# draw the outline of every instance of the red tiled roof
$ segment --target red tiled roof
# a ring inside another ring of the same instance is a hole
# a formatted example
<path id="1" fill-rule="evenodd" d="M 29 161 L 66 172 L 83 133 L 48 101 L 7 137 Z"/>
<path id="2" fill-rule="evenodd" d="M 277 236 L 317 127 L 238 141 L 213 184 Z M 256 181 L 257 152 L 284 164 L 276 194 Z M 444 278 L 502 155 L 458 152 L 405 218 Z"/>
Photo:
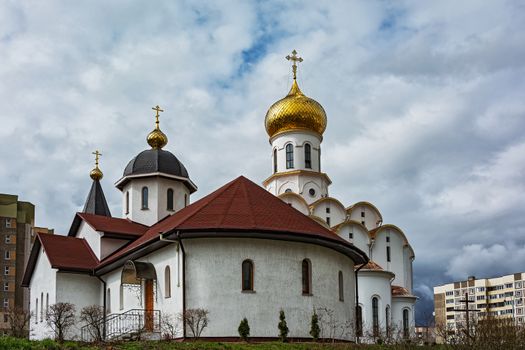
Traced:
<path id="1" fill-rule="evenodd" d="M 406 288 L 400 286 L 392 285 L 391 287 L 391 291 L 393 296 L 412 296 Z"/>
<path id="2" fill-rule="evenodd" d="M 126 219 L 109 217 L 105 216 L 85 213 L 76 213 L 81 218 L 95 230 L 107 233 L 113 233 L 132 236 L 133 237 L 138 237 L 144 234 L 148 230 L 148 226 L 143 225 Z"/>
<path id="3" fill-rule="evenodd" d="M 356 269 L 360 268 L 362 270 L 369 270 L 384 271 L 384 269 L 374 261 L 370 260 L 368 263 L 363 266 L 364 265 L 359 265 L 355 266 Z"/>
<path id="4" fill-rule="evenodd" d="M 53 268 L 78 271 L 89 271 L 95 268 L 99 264 L 98 260 L 92 251 L 85 239 L 84 239 L 59 235 L 39 234 L 37 236 Z"/>
<path id="5" fill-rule="evenodd" d="M 355 250 L 356 254 L 367 257 L 364 253 L 334 233 L 290 206 L 243 176 L 241 176 L 189 206 L 170 216 L 149 228 L 146 233 L 120 251 L 105 259 L 101 265 L 111 262 L 159 238 L 159 233 L 164 233 L 180 231 L 183 239 L 185 232 L 216 232 L 220 231 L 235 232 L 241 231 L 291 234 L 319 239 L 329 240 L 341 246 Z"/>

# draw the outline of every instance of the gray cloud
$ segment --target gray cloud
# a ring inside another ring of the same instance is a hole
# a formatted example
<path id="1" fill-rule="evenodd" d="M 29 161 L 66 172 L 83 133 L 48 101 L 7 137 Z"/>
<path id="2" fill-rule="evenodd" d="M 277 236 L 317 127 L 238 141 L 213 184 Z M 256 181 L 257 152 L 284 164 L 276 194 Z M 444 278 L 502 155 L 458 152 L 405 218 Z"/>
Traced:
<path id="1" fill-rule="evenodd" d="M 334 181 L 330 193 L 347 205 L 362 199 L 376 203 L 386 220 L 403 228 L 416 252 L 415 285 L 420 298 L 420 321 L 431 306 L 428 290 L 434 285 L 474 274 L 482 276 L 514 272 L 523 266 L 525 227 L 523 191 L 525 167 L 525 104 L 523 100 L 525 64 L 524 6 L 518 1 L 459 2 L 345 2 L 249 2 L 239 1 L 186 3 L 165 1 L 154 4 L 119 2 L 32 2 L 6 2 L 0 5 L 0 134 L 0 192 L 16 193 L 37 205 L 37 224 L 66 232 L 75 211 L 81 209 L 90 186 L 91 152 L 98 147 L 102 152 L 103 185 L 113 214 L 121 213 L 119 192 L 112 187 L 129 160 L 146 146 L 145 137 L 154 124 L 150 107 L 159 103 L 166 110 L 160 122 L 170 140 L 167 147 L 183 161 L 199 188 L 193 201 L 242 173 L 259 183 L 271 173 L 270 151 L 262 122 L 267 108 L 286 93 L 290 83 L 290 68 L 282 57 L 295 47 L 305 59 L 298 72 L 303 91 L 324 105 L 330 122 L 323 143 L 323 168 Z"/>

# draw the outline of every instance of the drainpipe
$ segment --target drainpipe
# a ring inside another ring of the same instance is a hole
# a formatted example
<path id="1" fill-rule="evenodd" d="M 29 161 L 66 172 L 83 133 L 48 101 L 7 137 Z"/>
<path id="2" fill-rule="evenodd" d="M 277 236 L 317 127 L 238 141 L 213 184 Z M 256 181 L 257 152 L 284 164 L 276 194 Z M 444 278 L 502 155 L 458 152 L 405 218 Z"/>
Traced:
<path id="1" fill-rule="evenodd" d="M 106 340 L 106 329 L 107 309 L 107 293 L 106 282 L 99 276 L 95 275 L 95 273 L 93 269 L 93 274 L 96 278 L 102 282 L 103 286 L 103 335 L 102 333 L 103 340 Z"/>
<path id="2" fill-rule="evenodd" d="M 186 336 L 186 321 L 184 315 L 185 317 L 186 305 L 185 284 L 185 251 L 180 234 L 180 231 L 177 231 L 177 238 L 182 254 L 182 312 L 183 318 L 182 316 L 183 324 L 183 337 L 185 340 Z"/>
<path id="3" fill-rule="evenodd" d="M 358 312 L 359 302 L 358 281 L 358 274 L 359 270 L 363 268 L 366 264 L 363 264 L 355 270 L 355 281 L 356 301 L 355 312 L 356 318 L 355 316 L 356 323 L 355 321 L 356 337 L 356 343 L 359 344 L 360 340 L 360 335 L 358 322 L 358 318 L 359 317 L 361 325 L 361 329 L 362 327 L 362 313 L 361 311 L 361 315 L 358 316 L 357 310 Z"/>

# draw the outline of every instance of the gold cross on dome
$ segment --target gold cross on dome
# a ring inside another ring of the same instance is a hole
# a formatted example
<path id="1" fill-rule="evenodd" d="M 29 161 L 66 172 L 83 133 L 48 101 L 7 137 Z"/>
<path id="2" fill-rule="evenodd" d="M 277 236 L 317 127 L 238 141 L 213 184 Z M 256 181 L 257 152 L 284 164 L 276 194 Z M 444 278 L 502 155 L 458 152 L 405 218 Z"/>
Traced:
<path id="1" fill-rule="evenodd" d="M 159 120 L 160 112 L 164 112 L 164 110 L 159 107 L 159 105 L 154 106 L 156 107 L 151 107 L 153 108 L 151 109 L 156 111 L 156 123 L 158 129 L 159 124 Z"/>
<path id="2" fill-rule="evenodd" d="M 95 160 L 96 166 L 98 169 L 99 162 L 99 158 L 102 154 L 97 150 L 94 152 L 91 153 L 95 155 Z"/>
<path id="3" fill-rule="evenodd" d="M 295 81 L 296 77 L 297 67 L 297 62 L 302 62 L 304 58 L 297 56 L 297 52 L 294 48 L 291 55 L 287 55 L 286 58 L 287 60 L 292 61 L 293 78 Z"/>

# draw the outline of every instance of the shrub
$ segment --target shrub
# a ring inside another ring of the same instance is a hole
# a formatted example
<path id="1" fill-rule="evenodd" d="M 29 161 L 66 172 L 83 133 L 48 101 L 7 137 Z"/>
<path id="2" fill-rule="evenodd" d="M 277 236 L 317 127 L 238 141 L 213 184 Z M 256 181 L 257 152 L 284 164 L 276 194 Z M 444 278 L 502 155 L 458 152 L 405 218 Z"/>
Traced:
<path id="1" fill-rule="evenodd" d="M 239 334 L 241 338 L 243 341 L 247 341 L 250 334 L 250 329 L 249 324 L 247 318 L 243 318 L 240 323 L 238 329 Z"/>
<path id="2" fill-rule="evenodd" d="M 279 315 L 279 319 L 280 321 L 278 324 L 279 334 L 279 338 L 280 338 L 282 342 L 287 342 L 288 340 L 287 336 L 289 332 L 286 321 L 284 312 L 281 308 Z"/>
<path id="3" fill-rule="evenodd" d="M 57 303 L 49 306 L 49 310 L 47 314 L 47 323 L 54 331 L 56 340 L 62 343 L 70 329 L 74 326 L 75 322 L 75 306 L 70 303 Z"/>
<path id="4" fill-rule="evenodd" d="M 315 342 L 316 341 L 319 339 L 320 332 L 319 321 L 317 313 L 316 314 L 315 309 L 311 319 L 311 326 L 309 334 L 311 335 Z"/>
<path id="5" fill-rule="evenodd" d="M 199 338 L 203 330 L 208 326 L 209 320 L 208 316 L 210 312 L 206 309 L 198 308 L 196 309 L 188 309 L 183 312 L 180 316 L 181 320 L 182 320 L 186 327 L 188 327 L 191 333 L 195 339 Z"/>

